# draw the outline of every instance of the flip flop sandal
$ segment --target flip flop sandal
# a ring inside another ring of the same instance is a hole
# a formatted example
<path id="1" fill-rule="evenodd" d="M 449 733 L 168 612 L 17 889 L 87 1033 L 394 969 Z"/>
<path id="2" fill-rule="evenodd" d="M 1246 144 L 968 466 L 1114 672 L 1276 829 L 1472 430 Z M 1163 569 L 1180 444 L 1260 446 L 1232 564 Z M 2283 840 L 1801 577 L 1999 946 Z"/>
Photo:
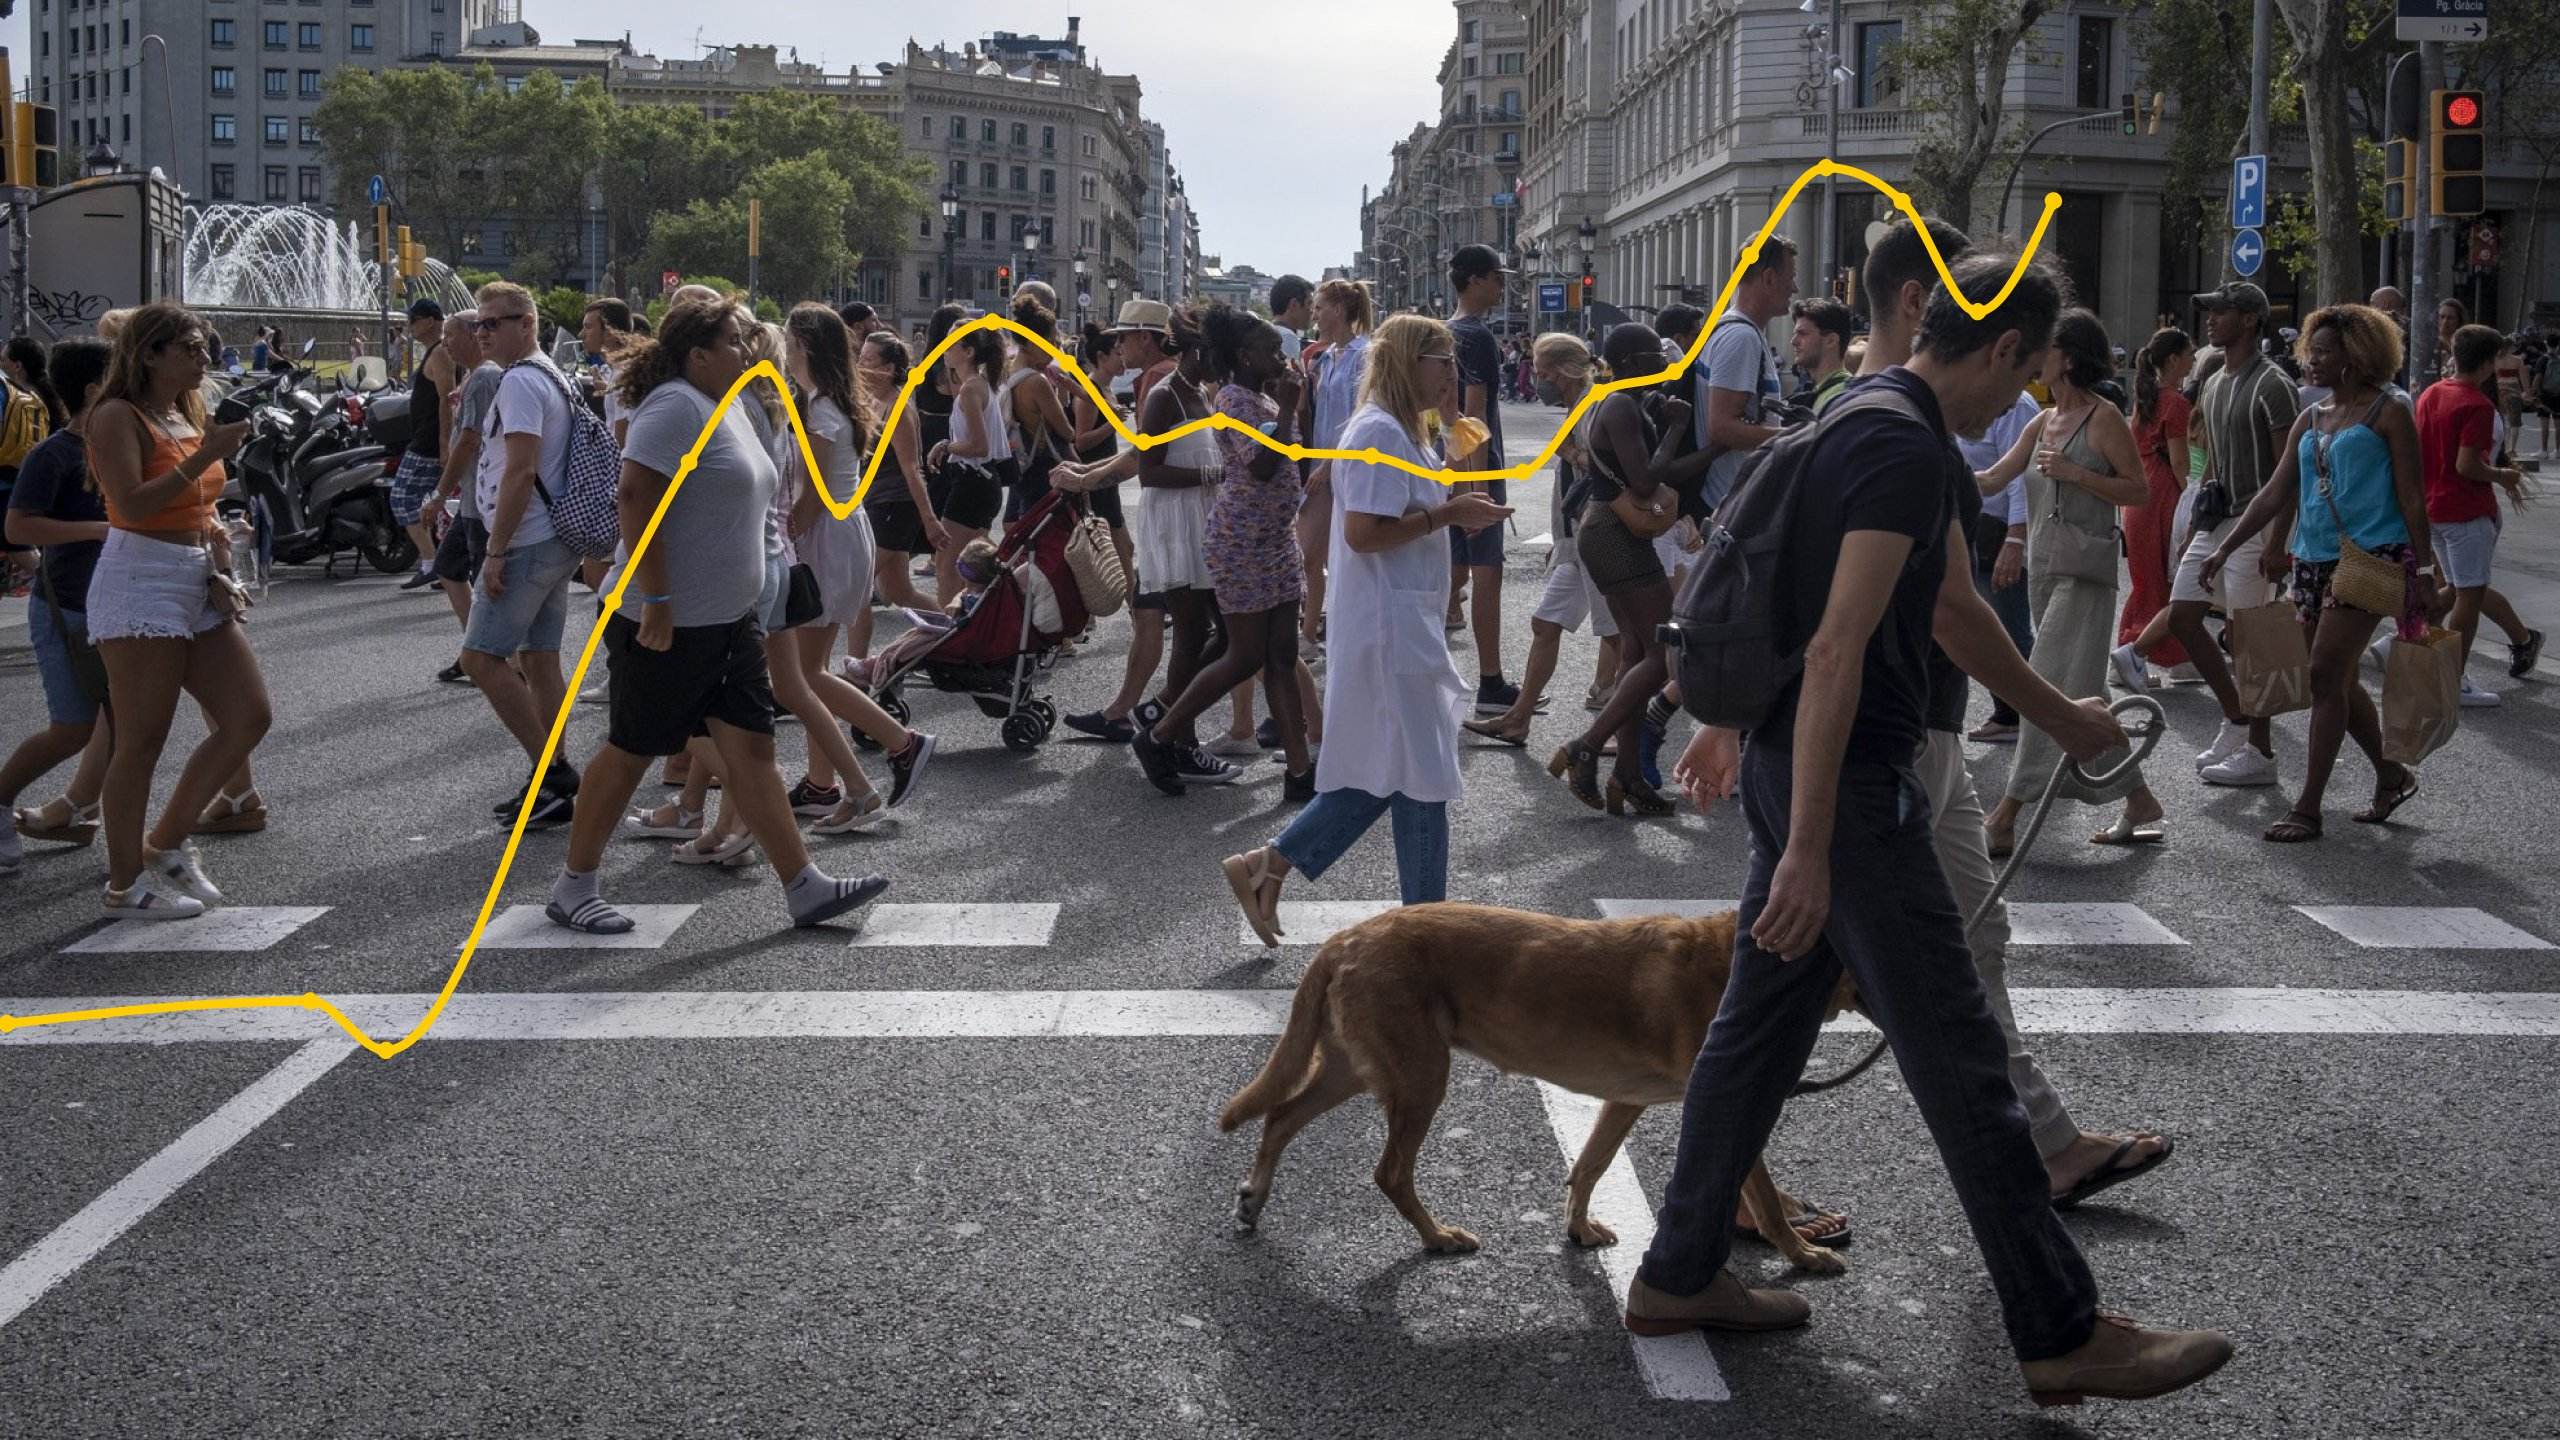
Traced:
<path id="1" fill-rule="evenodd" d="M 752 832 L 741 832 L 713 849 L 704 849 L 695 841 L 686 841 L 671 848 L 670 859 L 677 864 L 732 866 L 742 863 L 755 847 Z"/>
<path id="2" fill-rule="evenodd" d="M 703 814 L 698 811 L 687 811 L 673 804 L 648 810 L 635 810 L 627 814 L 618 830 L 621 835 L 632 838 L 690 839 L 698 835 L 702 828 Z M 661 810 L 672 810 L 677 818 L 671 822 L 663 822 L 652 819 Z"/>
<path id="3" fill-rule="evenodd" d="M 2053 1197 L 2052 1204 L 2056 1210 L 2070 1210 L 2099 1193 L 2143 1175 L 2169 1159 L 2174 1153 L 2174 1144 L 2165 1137 L 2137 1135 L 2122 1141 L 2107 1161 L 2062 1195 Z M 2159 1140 L 2163 1148 L 2147 1159 L 2119 1168 L 2121 1162 L 2146 1138 Z"/>
<path id="4" fill-rule="evenodd" d="M 2419 787 L 2417 771 L 2407 768 L 2403 784 L 2387 795 L 2378 796 L 2373 805 L 2351 817 L 2357 823 L 2374 825 L 2387 824 L 2396 811 L 2416 795 Z"/>
<path id="5" fill-rule="evenodd" d="M 1493 728 L 1485 722 L 1471 720 L 1462 722 L 1462 728 L 1469 733 L 1498 744 L 1513 748 L 1525 749 L 1527 742 L 1526 735 L 1512 735 Z"/>
<path id="6" fill-rule="evenodd" d="M 2323 825 L 2320 817 L 2289 813 L 2265 831 L 2262 837 L 2266 842 L 2281 844 L 2305 843 L 2322 839 Z"/>
<path id="7" fill-rule="evenodd" d="M 2102 846 L 2126 846 L 2163 844 L 2166 838 L 2165 829 L 2157 822 L 2133 822 L 2121 816 L 2113 826 L 2092 836 L 2091 843 Z"/>
<path id="8" fill-rule="evenodd" d="M 1818 1208 L 1789 1218 L 1790 1226 L 1798 1230 L 1799 1236 L 1810 1244 L 1828 1249 L 1844 1249 L 1851 1245 L 1854 1233 L 1846 1215 Z M 1826 1235 L 1805 1233 L 1806 1226 L 1825 1219 L 1841 1221 L 1837 1231 Z M 1737 1222 L 1734 1228 L 1737 1234 L 1756 1241 L 1764 1239 L 1755 1225 Z"/>

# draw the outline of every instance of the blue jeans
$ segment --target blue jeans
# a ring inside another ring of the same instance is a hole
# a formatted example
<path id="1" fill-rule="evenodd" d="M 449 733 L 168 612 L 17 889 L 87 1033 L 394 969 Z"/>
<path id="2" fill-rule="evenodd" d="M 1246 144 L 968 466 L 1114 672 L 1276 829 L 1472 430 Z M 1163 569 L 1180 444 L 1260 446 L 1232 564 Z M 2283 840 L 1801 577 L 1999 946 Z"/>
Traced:
<path id="1" fill-rule="evenodd" d="M 1447 803 L 1416 801 L 1400 794 L 1384 797 L 1348 788 L 1322 791 L 1271 844 L 1292 867 L 1312 880 L 1319 878 L 1368 831 L 1381 815 L 1390 811 L 1402 904 L 1411 905 L 1445 901 L 1448 857 Z"/>
<path id="2" fill-rule="evenodd" d="M 41 585 L 28 596 L 27 613 L 30 644 L 34 654 L 50 723 L 74 728 L 94 723 L 100 706 L 81 688 L 70 650 L 70 635 L 86 636 L 85 612 L 73 611 L 56 612 L 46 599 Z"/>
<path id="3" fill-rule="evenodd" d="M 1989 570 L 1977 568 L 1974 577 L 1977 590 L 1991 606 L 2006 632 L 2022 656 L 2031 654 L 2034 636 L 2028 588 L 2023 571 L 2017 584 L 2004 588 L 1993 587 Z M 1990 718 L 1993 722 L 2014 725 L 2020 721 L 2014 708 L 1994 696 Z"/>
<path id="4" fill-rule="evenodd" d="M 1743 753 L 1739 790 L 1753 845 L 1731 976 L 1689 1081 L 1676 1160 L 1641 1276 L 1647 1285 L 1674 1295 L 1698 1294 L 1727 1262 L 1737 1198 L 1815 1044 L 1828 996 L 1845 967 L 1867 1012 L 1891 1044 L 1901 1075 L 1929 1127 L 2003 1307 L 2010 1342 L 2021 1361 L 2058 1357 L 2085 1343 L 2093 1327 L 2097 1288 L 2082 1256 L 2050 1203 L 2047 1174 L 2008 1070 L 2007 1042 L 1992 1012 L 1937 853 L 1926 788 L 1909 766 L 1850 760 L 1842 769 L 1831 854 L 1832 896 L 1822 940 L 1792 963 L 1761 952 L 1748 942 L 1787 842 L 1793 775 L 1788 752 L 1753 743 Z"/>

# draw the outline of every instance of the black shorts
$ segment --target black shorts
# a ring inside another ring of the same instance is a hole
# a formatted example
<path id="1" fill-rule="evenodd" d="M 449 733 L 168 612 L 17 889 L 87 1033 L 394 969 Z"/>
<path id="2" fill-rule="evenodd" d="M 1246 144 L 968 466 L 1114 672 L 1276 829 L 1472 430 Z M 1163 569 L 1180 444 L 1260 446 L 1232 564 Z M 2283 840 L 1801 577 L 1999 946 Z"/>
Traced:
<path id="1" fill-rule="evenodd" d="M 485 524 L 477 518 L 460 517 L 447 527 L 433 559 L 433 573 L 441 580 L 468 585 L 475 581 L 486 557 L 488 534 Z"/>
<path id="2" fill-rule="evenodd" d="M 604 643 L 609 659 L 608 743 L 629 754 L 651 757 L 679 754 L 691 738 L 708 734 L 708 722 L 715 720 L 741 730 L 770 736 L 773 732 L 775 703 L 771 692 L 760 617 L 751 614 L 724 625 L 674 628 L 671 646 L 662 653 L 636 643 L 637 623 L 619 613 L 607 618 Z"/>
<path id="3" fill-rule="evenodd" d="M 900 500 L 865 507 L 877 549 L 913 555 L 926 550 L 922 516 L 911 500 Z"/>
<path id="4" fill-rule="evenodd" d="M 1127 531 L 1127 525 L 1119 488 L 1116 484 L 1088 492 L 1088 502 L 1091 513 L 1104 519 L 1113 531 Z"/>
<path id="5" fill-rule="evenodd" d="M 949 524 L 982 532 L 991 528 L 1001 513 L 1011 462 L 1006 460 L 988 468 L 964 462 L 950 462 L 928 483 L 929 494 L 939 515 Z"/>

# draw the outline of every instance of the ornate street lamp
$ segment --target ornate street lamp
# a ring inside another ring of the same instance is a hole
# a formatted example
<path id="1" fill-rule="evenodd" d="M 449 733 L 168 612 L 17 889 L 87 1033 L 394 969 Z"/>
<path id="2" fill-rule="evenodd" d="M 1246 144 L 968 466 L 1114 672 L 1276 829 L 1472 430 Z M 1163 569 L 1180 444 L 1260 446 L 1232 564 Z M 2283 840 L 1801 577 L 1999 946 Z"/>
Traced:
<path id="1" fill-rule="evenodd" d="M 940 209 L 943 220 L 944 251 L 943 268 L 945 301 L 954 298 L 953 272 L 955 247 L 960 213 L 959 198 L 954 189 L 944 188 L 939 197 Z"/>

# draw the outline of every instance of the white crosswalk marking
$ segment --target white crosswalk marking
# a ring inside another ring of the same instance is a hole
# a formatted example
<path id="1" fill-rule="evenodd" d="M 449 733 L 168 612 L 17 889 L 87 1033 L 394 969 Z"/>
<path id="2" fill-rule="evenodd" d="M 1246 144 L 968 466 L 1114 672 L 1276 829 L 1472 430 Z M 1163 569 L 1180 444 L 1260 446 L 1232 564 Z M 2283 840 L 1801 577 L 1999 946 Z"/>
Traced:
<path id="1" fill-rule="evenodd" d="M 2554 948 L 2547 942 L 2475 908 L 2402 906 L 2298 906 L 2294 909 L 2362 948 L 2479 949 L 2544 950 Z"/>
<path id="2" fill-rule="evenodd" d="M 1695 918 L 1710 916 L 1735 909 L 1739 902 L 1728 899 L 1619 899 L 1603 898 L 1592 901 L 1604 919 L 1624 919 L 1661 915 Z"/>
<path id="3" fill-rule="evenodd" d="M 1339 931 L 1398 908 L 1397 900 L 1282 901 L 1279 906 L 1279 923 L 1284 932 L 1281 943 L 1285 947 L 1317 947 Z M 1258 947 L 1261 943 L 1246 920 L 1238 919 L 1239 942 Z"/>
<path id="4" fill-rule="evenodd" d="M 1554 540 L 1552 532 L 1540 532 L 1539 534 L 1529 537 L 1518 542 L 1522 548 L 1543 548 L 1552 547 Z"/>
<path id="5" fill-rule="evenodd" d="M 549 921 L 543 905 L 513 905 L 494 917 L 483 935 L 480 949 L 491 950 L 560 949 L 656 949 L 665 946 L 680 926 L 702 907 L 695 904 L 646 905 L 617 903 L 616 908 L 635 922 L 634 930 L 621 935 L 594 935 L 574 931 Z"/>
<path id="6" fill-rule="evenodd" d="M 328 911 L 330 907 L 254 906 L 221 906 L 195 918 L 181 921 L 117 920 L 66 948 L 65 953 L 101 954 L 223 952 L 249 952 L 266 950 Z"/>
<path id="7" fill-rule="evenodd" d="M 855 947 L 1040 947 L 1049 944 L 1061 907 L 1055 903 L 1016 904 L 877 904 L 869 908 L 860 934 L 849 943 Z"/>
<path id="8" fill-rule="evenodd" d="M 2181 946 L 2189 943 L 2133 903 L 2051 903 L 2019 902 L 2008 905 L 2014 945 L 2123 946 L 2134 945 Z"/>

